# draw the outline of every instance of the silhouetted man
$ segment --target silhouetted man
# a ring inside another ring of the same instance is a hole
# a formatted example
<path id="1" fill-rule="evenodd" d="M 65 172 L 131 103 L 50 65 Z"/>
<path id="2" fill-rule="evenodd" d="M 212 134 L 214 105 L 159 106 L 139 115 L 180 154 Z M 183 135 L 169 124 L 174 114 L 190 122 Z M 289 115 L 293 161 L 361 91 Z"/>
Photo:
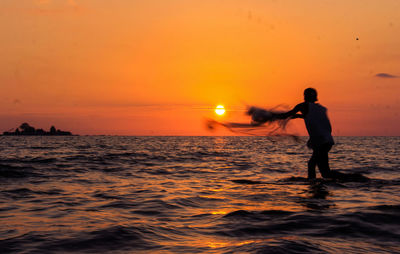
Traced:
<path id="1" fill-rule="evenodd" d="M 323 178 L 331 178 L 335 175 L 331 171 L 329 165 L 328 154 L 334 143 L 331 133 L 332 129 L 327 113 L 327 109 L 321 105 L 315 102 L 317 101 L 317 91 L 313 88 L 308 88 L 304 90 L 304 102 L 297 105 L 291 110 L 285 113 L 277 114 L 273 116 L 274 118 L 283 119 L 290 117 L 293 118 L 303 118 L 310 137 L 306 145 L 314 151 L 308 163 L 308 178 L 312 179 L 316 177 L 315 168 L 317 165 Z M 299 111 L 302 114 L 298 114 Z"/>

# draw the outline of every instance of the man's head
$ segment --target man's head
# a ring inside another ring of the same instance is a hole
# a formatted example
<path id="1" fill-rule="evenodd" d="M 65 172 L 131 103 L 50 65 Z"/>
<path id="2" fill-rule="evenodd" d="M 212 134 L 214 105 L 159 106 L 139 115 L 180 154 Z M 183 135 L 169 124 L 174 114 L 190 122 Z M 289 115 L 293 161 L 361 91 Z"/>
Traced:
<path id="1" fill-rule="evenodd" d="M 317 91 L 313 88 L 308 88 L 304 90 L 304 100 L 307 102 L 314 102 L 318 100 L 317 97 Z"/>

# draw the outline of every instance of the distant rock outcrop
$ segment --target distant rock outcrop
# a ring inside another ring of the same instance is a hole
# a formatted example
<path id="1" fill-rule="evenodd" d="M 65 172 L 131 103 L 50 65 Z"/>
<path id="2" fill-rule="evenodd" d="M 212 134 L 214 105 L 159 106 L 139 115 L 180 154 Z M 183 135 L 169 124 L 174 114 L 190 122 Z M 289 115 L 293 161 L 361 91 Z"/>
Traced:
<path id="1" fill-rule="evenodd" d="M 26 135 L 33 136 L 68 136 L 72 135 L 72 133 L 68 131 L 57 130 L 54 126 L 51 126 L 50 131 L 45 131 L 42 129 L 36 129 L 28 124 L 29 123 L 24 123 L 19 126 L 19 127 L 14 130 L 16 131 L 9 131 L 3 132 L 3 135 L 8 136 L 19 136 L 23 135 L 28 136 Z"/>

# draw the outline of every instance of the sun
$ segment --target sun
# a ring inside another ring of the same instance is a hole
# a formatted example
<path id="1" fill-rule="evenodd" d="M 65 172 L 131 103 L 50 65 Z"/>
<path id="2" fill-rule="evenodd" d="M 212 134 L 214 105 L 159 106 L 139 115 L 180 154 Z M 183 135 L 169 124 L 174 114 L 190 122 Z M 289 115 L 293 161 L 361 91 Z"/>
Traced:
<path id="1" fill-rule="evenodd" d="M 220 116 L 225 114 L 225 109 L 223 105 L 219 105 L 215 108 L 215 112 L 217 115 L 221 115 Z"/>

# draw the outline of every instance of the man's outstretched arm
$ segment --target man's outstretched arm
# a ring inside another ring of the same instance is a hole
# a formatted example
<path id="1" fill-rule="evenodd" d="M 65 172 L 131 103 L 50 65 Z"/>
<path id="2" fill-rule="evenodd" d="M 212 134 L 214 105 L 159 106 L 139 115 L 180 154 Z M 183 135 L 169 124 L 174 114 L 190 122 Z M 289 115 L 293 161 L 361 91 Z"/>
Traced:
<path id="1" fill-rule="evenodd" d="M 302 114 L 304 111 L 304 105 L 305 104 L 301 103 L 297 105 L 293 108 L 293 109 L 289 111 L 284 113 L 274 114 L 273 118 L 274 117 L 276 119 L 285 119 L 290 117 L 293 118 L 304 118 L 304 114 Z M 299 112 L 301 112 L 301 114 L 296 114 Z"/>

